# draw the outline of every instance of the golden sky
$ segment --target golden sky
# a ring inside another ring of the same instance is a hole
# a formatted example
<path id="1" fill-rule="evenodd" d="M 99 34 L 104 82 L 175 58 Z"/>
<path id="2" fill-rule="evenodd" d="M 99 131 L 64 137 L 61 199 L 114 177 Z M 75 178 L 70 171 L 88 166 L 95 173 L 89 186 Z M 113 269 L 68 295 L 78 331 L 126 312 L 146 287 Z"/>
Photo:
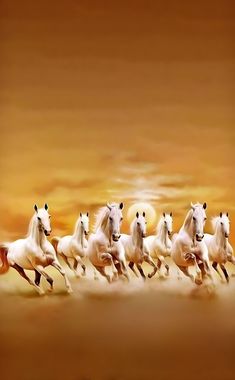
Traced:
<path id="1" fill-rule="evenodd" d="M 235 105 L 235 8 L 232 0 L 164 1 L 51 1 L 1 0 L 0 13 L 0 82 L 0 117 L 1 139 L 0 168 L 1 177 L 0 190 L 0 227 L 1 239 L 12 239 L 24 235 L 35 203 L 42 204 L 47 201 L 51 207 L 53 233 L 66 233 L 70 231 L 80 210 L 93 212 L 106 201 L 124 201 L 127 209 L 133 202 L 146 201 L 154 206 L 158 214 L 164 210 L 174 212 L 176 230 L 182 222 L 190 201 L 207 201 L 209 217 L 221 211 L 228 211 L 235 227 L 235 181 L 234 177 Z"/>

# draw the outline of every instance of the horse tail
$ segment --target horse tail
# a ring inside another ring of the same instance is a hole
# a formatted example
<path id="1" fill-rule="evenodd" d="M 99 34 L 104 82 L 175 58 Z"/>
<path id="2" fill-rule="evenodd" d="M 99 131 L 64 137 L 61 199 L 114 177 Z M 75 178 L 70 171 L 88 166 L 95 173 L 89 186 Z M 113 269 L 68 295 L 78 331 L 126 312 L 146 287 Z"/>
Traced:
<path id="1" fill-rule="evenodd" d="M 61 237 L 53 237 L 51 240 L 51 242 L 55 250 L 55 251 L 57 255 L 57 248 L 60 238 Z"/>
<path id="2" fill-rule="evenodd" d="M 2 264 L 1 263 L 0 270 L 0 274 L 4 274 L 4 273 L 8 272 L 9 268 L 9 263 L 7 257 L 8 249 L 8 245 L 6 244 L 0 244 L 0 260 Z"/>

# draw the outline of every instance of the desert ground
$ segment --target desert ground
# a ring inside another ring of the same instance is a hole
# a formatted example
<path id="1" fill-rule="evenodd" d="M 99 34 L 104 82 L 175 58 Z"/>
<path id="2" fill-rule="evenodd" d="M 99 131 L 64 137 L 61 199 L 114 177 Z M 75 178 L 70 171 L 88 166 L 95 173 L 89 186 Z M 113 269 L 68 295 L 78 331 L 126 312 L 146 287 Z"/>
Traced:
<path id="1" fill-rule="evenodd" d="M 195 286 L 186 278 L 178 279 L 174 267 L 169 278 L 165 279 L 156 277 L 146 281 L 132 277 L 130 284 L 120 280 L 111 284 L 106 283 L 104 279 L 94 280 L 92 268 L 88 265 L 88 276 L 77 279 L 71 271 L 67 269 L 74 291 L 70 296 L 65 291 L 63 280 L 54 269 L 46 269 L 55 279 L 55 291 L 40 297 L 12 268 L 7 274 L 0 276 L 0 371 L 2 380 L 56 380 L 60 379 L 73 380 L 135 380 L 158 379 L 220 379 L 225 380 L 234 379 L 235 367 L 234 353 L 235 343 L 235 277 L 231 277 L 230 285 L 221 282 L 215 275 L 215 288 L 206 286 L 200 287 Z M 42 286 L 46 289 L 48 284 L 42 280 Z M 235 268 L 229 267 L 230 273 L 235 272 Z"/>

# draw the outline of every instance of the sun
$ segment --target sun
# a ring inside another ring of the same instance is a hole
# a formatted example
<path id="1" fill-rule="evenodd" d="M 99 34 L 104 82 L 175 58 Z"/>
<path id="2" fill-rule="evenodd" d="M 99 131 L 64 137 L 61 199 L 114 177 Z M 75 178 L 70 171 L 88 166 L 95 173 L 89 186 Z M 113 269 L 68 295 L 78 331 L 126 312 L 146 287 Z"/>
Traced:
<path id="1" fill-rule="evenodd" d="M 146 219 L 149 227 L 153 226 L 156 220 L 156 212 L 152 205 L 149 204 L 144 202 L 138 202 L 129 207 L 127 214 L 127 219 L 130 224 L 135 217 L 138 210 L 139 213 L 145 212 L 146 214 Z"/>

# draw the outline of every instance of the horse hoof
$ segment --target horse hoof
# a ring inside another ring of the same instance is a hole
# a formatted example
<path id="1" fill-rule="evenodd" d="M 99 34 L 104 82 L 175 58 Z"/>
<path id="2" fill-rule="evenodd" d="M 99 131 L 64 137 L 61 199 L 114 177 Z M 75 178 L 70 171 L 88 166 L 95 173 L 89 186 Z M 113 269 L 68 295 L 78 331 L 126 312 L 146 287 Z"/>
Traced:
<path id="1" fill-rule="evenodd" d="M 202 280 L 198 278 L 195 279 L 195 284 L 197 285 L 201 285 L 202 284 Z"/>
<path id="2" fill-rule="evenodd" d="M 72 288 L 68 288 L 67 291 L 68 294 L 72 294 L 73 293 L 73 289 Z"/>
<path id="3" fill-rule="evenodd" d="M 39 292 L 38 292 L 40 296 L 41 296 L 45 295 L 45 291 L 40 289 Z"/>

